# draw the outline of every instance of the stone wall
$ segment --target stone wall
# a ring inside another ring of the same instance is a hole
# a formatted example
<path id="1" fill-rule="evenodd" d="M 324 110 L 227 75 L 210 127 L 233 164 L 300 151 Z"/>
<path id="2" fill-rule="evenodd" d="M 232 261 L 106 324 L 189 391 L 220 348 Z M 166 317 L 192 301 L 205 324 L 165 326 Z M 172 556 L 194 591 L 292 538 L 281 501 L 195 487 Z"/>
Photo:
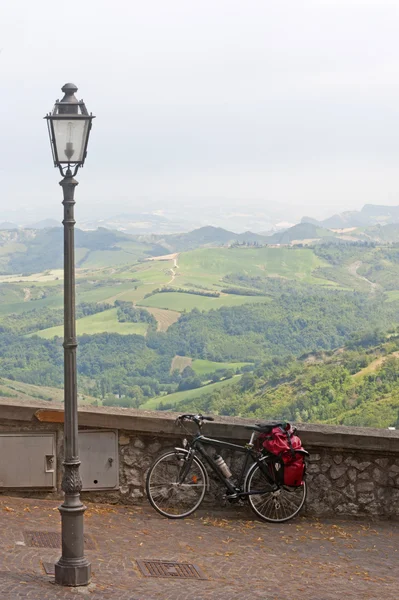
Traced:
<path id="1" fill-rule="evenodd" d="M 304 443 L 310 454 L 307 469 L 308 496 L 305 507 L 305 513 L 317 516 L 369 516 L 384 518 L 399 518 L 399 452 L 395 453 L 372 451 L 315 447 Z M 140 435 L 127 431 L 122 431 L 119 436 L 120 452 L 120 493 L 114 493 L 114 500 L 130 503 L 140 502 L 145 496 L 145 479 L 147 470 L 153 461 L 161 452 L 177 445 L 181 447 L 181 438 Z M 220 505 L 223 501 L 224 490 L 210 471 L 210 489 L 206 499 L 208 505 L 216 502 Z M 243 455 L 238 452 L 229 452 L 224 449 L 220 451 L 234 475 L 239 474 L 242 465 Z M 97 494 L 95 499 L 100 500 L 103 494 Z M 302 432 L 302 438 L 306 439 L 306 433 Z M 243 440 L 231 440 L 241 444 Z"/>
<path id="2" fill-rule="evenodd" d="M 326 449 L 322 449 L 317 452 L 312 452 L 310 458 L 307 471 L 307 479 L 309 490 L 307 505 L 307 511 L 312 514 L 327 516 L 325 515 L 377 516 L 385 518 L 399 518 L 399 457 L 375 453 L 359 453 L 342 450 L 337 452 Z"/>
<path id="3" fill-rule="evenodd" d="M 319 516 L 349 516 L 391 518 L 399 518 L 399 431 L 308 425 L 300 425 L 298 431 L 304 446 L 310 453 L 307 472 L 308 496 L 304 513 Z M 145 475 L 153 460 L 162 452 L 180 444 L 185 434 L 175 426 L 175 414 L 138 411 L 128 409 L 84 407 L 78 412 L 81 429 L 117 429 L 119 439 L 119 489 L 83 493 L 83 498 L 99 502 L 118 502 L 136 504 L 145 502 Z M 25 493 L 60 497 L 59 485 L 61 480 L 62 449 L 62 407 L 55 409 L 55 405 L 41 402 L 21 405 L 9 399 L 0 399 L 0 432 L 25 431 L 52 431 L 57 433 L 58 491 L 54 492 L 36 490 Z M 216 422 L 207 424 L 203 429 L 206 435 L 243 445 L 248 441 L 250 433 L 246 427 L 251 422 L 247 420 L 218 417 Z M 223 500 L 224 491 L 212 475 L 210 489 L 206 497 L 207 508 L 214 506 L 219 507 Z M 235 475 L 239 473 L 243 458 L 240 452 L 227 452 L 223 449 L 221 453 Z"/>

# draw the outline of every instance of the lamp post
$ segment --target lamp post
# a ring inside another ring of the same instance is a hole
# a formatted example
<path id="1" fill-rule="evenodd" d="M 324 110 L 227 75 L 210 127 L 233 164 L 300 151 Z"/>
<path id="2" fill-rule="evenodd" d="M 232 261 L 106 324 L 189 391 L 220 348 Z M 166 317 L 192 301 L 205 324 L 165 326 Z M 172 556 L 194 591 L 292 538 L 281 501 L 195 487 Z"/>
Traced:
<path id="1" fill-rule="evenodd" d="M 62 482 L 64 500 L 60 507 L 62 534 L 62 555 L 55 567 L 55 581 L 59 584 L 69 586 L 80 586 L 89 584 L 91 575 L 91 565 L 84 555 L 84 527 L 83 516 L 86 509 L 80 498 L 82 483 L 79 471 L 77 389 L 76 351 L 77 347 L 75 313 L 74 204 L 74 191 L 78 183 L 74 178 L 79 168 L 83 166 L 86 157 L 87 147 L 93 116 L 87 112 L 84 102 L 76 100 L 75 93 L 78 89 L 74 84 L 68 83 L 63 86 L 64 97 L 60 101 L 56 101 L 53 111 L 46 116 L 54 162 L 54 166 L 58 167 L 63 178 L 60 184 L 63 190 L 64 220 L 64 358 L 64 470 Z"/>

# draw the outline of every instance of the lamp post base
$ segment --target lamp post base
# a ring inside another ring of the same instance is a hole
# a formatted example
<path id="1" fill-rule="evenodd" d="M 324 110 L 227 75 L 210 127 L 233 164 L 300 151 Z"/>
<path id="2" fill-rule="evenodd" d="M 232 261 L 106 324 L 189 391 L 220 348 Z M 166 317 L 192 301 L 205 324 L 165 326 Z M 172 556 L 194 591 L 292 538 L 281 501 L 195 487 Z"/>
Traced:
<path id="1" fill-rule="evenodd" d="M 66 560 L 62 558 L 55 564 L 55 581 L 57 584 L 71 587 L 86 586 L 90 583 L 91 577 L 91 566 L 87 559 L 83 558 L 76 560 Z"/>
<path id="2" fill-rule="evenodd" d="M 64 462 L 64 470 L 63 488 L 65 493 L 64 502 L 59 508 L 61 516 L 62 546 L 62 556 L 55 565 L 55 583 L 61 585 L 75 587 L 89 585 L 91 576 L 91 567 L 90 563 L 84 555 L 84 529 L 83 516 L 86 508 L 82 503 L 80 499 L 79 491 L 81 487 L 81 482 L 78 473 L 78 463 L 72 464 Z M 71 487 L 75 488 L 75 493 L 71 493 Z"/>

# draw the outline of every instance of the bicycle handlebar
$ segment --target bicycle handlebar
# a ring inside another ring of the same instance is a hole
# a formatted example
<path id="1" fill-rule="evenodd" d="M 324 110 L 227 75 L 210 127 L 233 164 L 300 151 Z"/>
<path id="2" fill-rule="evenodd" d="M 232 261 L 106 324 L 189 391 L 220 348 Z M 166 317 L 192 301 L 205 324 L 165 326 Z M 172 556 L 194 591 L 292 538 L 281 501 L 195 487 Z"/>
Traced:
<path id="1" fill-rule="evenodd" d="M 205 416 L 201 414 L 184 414 L 179 416 L 176 420 L 177 424 L 178 422 L 187 421 L 192 421 L 196 423 L 200 428 L 203 422 L 204 421 L 214 421 L 214 418 L 209 416 Z"/>

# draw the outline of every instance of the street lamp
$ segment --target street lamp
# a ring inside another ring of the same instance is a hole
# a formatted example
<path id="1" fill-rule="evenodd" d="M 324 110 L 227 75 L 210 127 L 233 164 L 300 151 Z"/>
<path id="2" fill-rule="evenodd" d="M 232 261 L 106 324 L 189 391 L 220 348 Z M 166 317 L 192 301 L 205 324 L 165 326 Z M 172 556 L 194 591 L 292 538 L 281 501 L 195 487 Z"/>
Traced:
<path id="1" fill-rule="evenodd" d="M 56 101 L 53 111 L 46 116 L 54 162 L 54 166 L 58 167 L 63 178 L 60 184 L 63 189 L 64 221 L 64 370 L 64 471 L 62 482 L 64 501 L 60 507 L 62 534 L 62 555 L 55 567 L 55 580 L 58 584 L 70 586 L 80 586 L 89 584 L 91 575 L 91 565 L 84 555 L 84 529 L 83 516 L 86 509 L 80 498 L 82 483 L 79 471 L 77 389 L 76 348 L 77 349 L 75 306 L 74 209 L 74 191 L 78 183 L 74 178 L 79 168 L 83 167 L 86 156 L 88 142 L 93 116 L 88 114 L 84 102 L 76 100 L 75 93 L 78 89 L 74 84 L 68 83 L 61 88 L 65 95 L 60 101 Z"/>

